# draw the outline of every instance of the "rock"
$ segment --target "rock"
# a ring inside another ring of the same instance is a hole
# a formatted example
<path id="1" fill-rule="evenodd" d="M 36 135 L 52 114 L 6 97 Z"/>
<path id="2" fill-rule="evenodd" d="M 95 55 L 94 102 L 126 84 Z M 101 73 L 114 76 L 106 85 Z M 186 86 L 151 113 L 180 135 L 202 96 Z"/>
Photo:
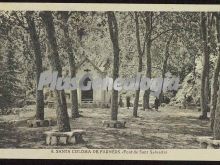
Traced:
<path id="1" fill-rule="evenodd" d="M 50 119 L 46 119 L 44 120 L 28 120 L 27 123 L 29 127 L 34 127 L 32 128 L 41 127 L 47 127 L 52 125 L 52 120 Z"/>
<path id="2" fill-rule="evenodd" d="M 66 145 L 67 143 L 67 139 L 69 138 L 65 136 L 61 136 L 59 139 L 59 144 L 63 144 Z"/>
<path id="3" fill-rule="evenodd" d="M 49 144 L 53 145 L 57 145 L 58 143 L 58 137 L 54 136 L 51 136 L 50 140 L 48 144 L 51 145 Z"/>
<path id="4" fill-rule="evenodd" d="M 83 143 L 84 142 L 83 137 L 86 133 L 84 130 L 75 130 L 68 132 L 59 132 L 55 130 L 51 131 L 48 131 L 44 133 L 46 136 L 46 144 L 49 145 L 64 145 L 71 144 L 75 143 L 75 144 L 79 143 Z"/>
<path id="5" fill-rule="evenodd" d="M 106 127 L 109 128 L 107 127 L 112 128 L 125 128 L 125 126 L 126 122 L 124 121 L 118 121 L 110 120 L 108 121 L 104 121 L 102 122 L 104 127 Z"/>
<path id="6" fill-rule="evenodd" d="M 53 137 L 47 136 L 46 137 L 46 144 L 49 145 L 51 144 L 51 138 Z"/>
<path id="7" fill-rule="evenodd" d="M 197 140 L 200 144 L 200 147 L 204 149 L 220 149 L 220 140 L 214 140 L 213 137 L 205 136 L 207 137 L 198 137 Z"/>

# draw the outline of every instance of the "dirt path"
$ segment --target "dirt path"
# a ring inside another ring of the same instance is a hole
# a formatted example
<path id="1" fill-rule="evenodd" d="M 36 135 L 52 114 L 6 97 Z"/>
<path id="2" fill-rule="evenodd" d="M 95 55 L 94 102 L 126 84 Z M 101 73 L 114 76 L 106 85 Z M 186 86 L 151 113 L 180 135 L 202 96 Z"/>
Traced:
<path id="1" fill-rule="evenodd" d="M 71 122 L 72 129 L 85 129 L 87 133 L 85 136 L 86 144 L 81 144 L 69 146 L 62 146 L 52 147 L 44 145 L 45 139 L 43 132 L 47 130 L 55 129 L 55 127 L 43 128 L 28 128 L 23 124 L 15 126 L 11 125 L 0 124 L 0 130 L 1 134 L 0 139 L 0 148 L 92 148 L 90 149 L 97 148 L 103 149 L 112 148 L 125 149 L 123 148 L 134 149 L 184 149 L 199 148 L 199 144 L 195 140 L 197 136 L 207 136 L 211 134 L 208 121 L 204 121 L 198 120 L 199 112 L 196 110 L 183 110 L 173 107 L 165 107 L 160 109 L 160 112 L 150 111 L 139 111 L 139 118 L 132 118 L 132 109 L 129 110 L 125 108 L 119 109 L 119 120 L 127 120 L 126 129 L 118 129 L 104 128 L 102 125 L 102 121 L 110 118 L 110 109 L 81 109 L 83 117 L 72 121 Z M 55 111 L 50 109 L 46 110 L 46 116 L 55 118 Z M 29 111 L 28 114 L 21 114 L 22 117 L 31 116 Z M 3 118 L 7 120 L 7 117 Z"/>

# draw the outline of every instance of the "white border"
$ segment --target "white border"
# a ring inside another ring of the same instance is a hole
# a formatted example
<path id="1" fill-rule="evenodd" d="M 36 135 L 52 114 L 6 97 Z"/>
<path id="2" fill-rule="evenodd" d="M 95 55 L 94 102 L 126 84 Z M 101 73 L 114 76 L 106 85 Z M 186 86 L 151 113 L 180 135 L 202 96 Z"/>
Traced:
<path id="1" fill-rule="evenodd" d="M 51 149 L 0 149 L 0 158 L 6 158 L 11 159 L 15 158 L 36 159 L 104 159 L 125 160 L 123 159 L 132 160 L 220 160 L 220 150 L 210 149 L 175 149 L 163 150 L 157 149 L 147 150 L 148 149 L 141 150 L 150 153 L 148 154 L 113 154 L 93 153 L 95 150 L 88 149 L 87 151 L 91 151 L 91 153 L 73 153 L 71 152 L 76 150 L 72 149 L 67 149 L 70 153 L 52 153 Z M 65 4 L 63 3 L 0 3 L 0 10 L 10 11 L 14 10 L 19 11 L 25 11 L 29 10 L 38 11 L 46 10 L 55 11 L 174 11 L 201 12 L 201 11 L 208 12 L 220 12 L 220 5 L 188 5 L 160 4 L 116 4 L 82 4 L 78 3 L 74 4 L 70 3 Z M 165 151 L 167 154 L 150 154 L 151 151 Z M 135 150 L 124 149 L 120 149 L 121 151 L 125 150 L 130 151 L 140 151 L 139 149 Z M 55 148 L 53 151 L 57 152 Z"/>
<path id="2" fill-rule="evenodd" d="M 135 151 L 139 152 L 140 150 L 143 152 L 148 152 L 148 154 L 113 154 L 96 153 L 96 150 L 100 151 L 104 151 L 104 149 L 0 149 L 0 158 L 13 159 L 79 159 L 112 160 L 187 160 L 218 161 L 220 160 L 220 150 L 218 149 L 120 149 L 121 152 L 125 151 L 123 150 L 130 151 Z M 81 151 L 90 151 L 90 153 L 72 153 L 72 151 L 78 151 L 76 150 Z M 165 154 L 151 154 L 151 152 L 155 152 L 156 151 L 162 151 L 167 153 Z M 57 150 L 61 151 L 64 150 L 71 152 L 69 153 L 56 153 Z M 112 151 L 113 149 L 108 149 L 108 151 Z"/>
<path id="3" fill-rule="evenodd" d="M 26 10 L 43 11 L 41 10 L 60 11 L 186 11 L 197 12 L 204 11 L 209 12 L 220 11 L 220 5 L 199 5 L 179 4 L 110 4 L 102 3 L 104 4 L 96 3 L 66 3 L 0 3 L 0 10 L 18 10 L 22 11 Z"/>

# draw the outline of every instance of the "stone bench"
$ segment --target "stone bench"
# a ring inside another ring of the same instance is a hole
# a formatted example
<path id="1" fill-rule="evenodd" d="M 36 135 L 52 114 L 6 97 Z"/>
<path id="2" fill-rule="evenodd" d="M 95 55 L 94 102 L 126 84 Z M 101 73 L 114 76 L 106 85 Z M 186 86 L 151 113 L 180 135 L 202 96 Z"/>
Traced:
<path id="1" fill-rule="evenodd" d="M 28 127 L 36 128 L 37 127 L 47 127 L 52 125 L 52 120 L 51 119 L 47 119 L 45 120 L 27 120 Z"/>
<path id="2" fill-rule="evenodd" d="M 104 127 L 111 128 L 125 128 L 126 121 L 117 121 L 111 120 L 107 120 L 102 122 Z"/>
<path id="3" fill-rule="evenodd" d="M 83 137 L 86 133 L 84 130 L 75 130 L 68 132 L 59 132 L 55 130 L 56 131 L 48 131 L 44 133 L 46 136 L 46 144 L 49 145 L 62 145 L 71 144 L 76 143 L 74 144 L 82 143 L 84 142 Z"/>
<path id="4" fill-rule="evenodd" d="M 204 137 L 198 137 L 196 140 L 200 143 L 200 147 L 203 149 L 220 149 L 220 140 L 214 140 L 213 137 L 206 136 Z"/>

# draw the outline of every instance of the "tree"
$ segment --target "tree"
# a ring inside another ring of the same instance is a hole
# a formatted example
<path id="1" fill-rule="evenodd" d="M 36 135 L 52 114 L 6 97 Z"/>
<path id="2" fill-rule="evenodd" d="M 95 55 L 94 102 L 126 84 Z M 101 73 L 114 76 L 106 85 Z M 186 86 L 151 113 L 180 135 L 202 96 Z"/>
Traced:
<path id="1" fill-rule="evenodd" d="M 1 49 L 0 56 L 0 71 L 1 69 L 0 76 L 0 110 L 3 109 L 7 107 L 9 102 L 7 98 L 5 97 L 3 93 L 4 93 L 5 89 L 6 82 L 5 80 L 5 76 L 7 76 L 6 71 L 7 73 L 7 68 L 6 64 L 4 60 L 3 52 Z M 1 40 L 1 48 L 2 50 L 2 46 L 3 40 Z"/>
<path id="2" fill-rule="evenodd" d="M 145 34 L 143 34 L 143 47 L 141 51 L 137 51 L 143 54 L 142 56 L 139 55 L 139 60 L 143 58 L 144 57 L 142 57 L 145 53 L 145 49 L 146 49 L 146 67 L 146 76 L 151 79 L 152 73 L 152 56 L 151 58 L 152 51 L 151 49 L 156 47 L 156 44 L 153 44 L 156 39 L 160 38 L 160 39 L 157 44 L 161 43 L 161 36 L 172 31 L 176 30 L 180 30 L 183 28 L 181 27 L 177 27 L 173 26 L 173 21 L 175 17 L 178 17 L 174 14 L 165 14 L 162 12 L 157 13 L 149 12 L 140 13 L 142 12 L 138 13 L 144 18 L 145 30 Z M 145 90 L 143 98 L 143 110 L 148 109 L 150 108 L 149 104 L 150 92 L 150 88 L 149 90 Z M 136 114 L 137 105 L 138 97 L 137 99 L 138 90 L 136 93 L 134 107 L 134 114 Z M 161 24 L 165 24 L 162 27 Z M 140 38 L 139 36 L 139 40 L 141 40 Z M 137 20 L 136 17 L 135 20 Z M 163 21 L 166 20 L 168 21 Z"/>
<path id="3" fill-rule="evenodd" d="M 16 103 L 20 101 L 20 100 L 23 96 L 21 84 L 19 77 L 21 75 L 20 72 L 19 68 L 20 62 L 16 59 L 18 59 L 18 54 L 20 53 L 17 49 L 16 51 L 17 46 L 18 46 L 16 42 L 19 35 L 20 34 L 18 29 L 16 28 L 16 24 L 11 17 L 11 13 L 5 12 L 0 12 L 0 20 L 1 24 L 0 29 L 0 35 L 1 39 L 0 50 L 1 55 L 0 56 L 0 67 L 1 71 L 0 76 L 0 90 L 1 100 L 0 108 L 6 108 L 14 106 L 16 106 Z"/>
<path id="4" fill-rule="evenodd" d="M 145 12 L 146 22 L 145 20 L 146 28 L 147 33 L 148 31 L 148 36 L 146 40 L 146 47 L 147 53 L 146 51 L 147 62 L 146 77 L 150 78 L 151 80 L 151 71 L 152 67 L 151 60 L 151 51 L 152 41 L 153 41 L 151 37 L 152 33 L 152 21 L 153 13 L 151 12 Z M 149 103 L 150 95 L 150 89 L 146 90 L 145 90 L 143 98 L 143 110 L 151 108 L 150 107 Z"/>
<path id="5" fill-rule="evenodd" d="M 213 133 L 215 135 L 213 136 L 215 140 L 220 140 L 220 90 L 218 90 L 218 94 L 217 103 L 215 111 L 214 127 Z"/>
<path id="6" fill-rule="evenodd" d="M 32 43 L 33 48 L 35 57 L 36 69 L 36 84 L 38 84 L 40 78 L 40 74 L 41 74 L 43 70 L 42 67 L 42 56 L 40 44 L 39 38 L 37 34 L 36 27 L 34 20 L 33 13 L 32 11 L 27 11 L 26 14 L 26 18 L 28 26 L 28 28 L 30 36 Z M 44 99 L 43 90 L 37 90 L 37 87 L 36 90 L 36 120 L 44 120 Z"/>
<path id="7" fill-rule="evenodd" d="M 52 13 L 49 11 L 42 11 L 44 12 L 40 12 L 40 17 L 41 17 L 46 29 L 47 34 L 48 44 L 50 52 L 51 58 L 51 62 L 53 70 L 58 72 L 58 77 L 62 77 L 62 68 L 60 62 L 58 50 L 57 48 L 58 48 L 57 42 L 55 34 L 55 30 Z M 66 132 L 71 130 L 69 120 L 67 109 L 66 99 L 64 90 L 55 90 L 55 93 L 57 101 L 57 120 L 58 128 L 60 132 Z"/>
<path id="8" fill-rule="evenodd" d="M 158 38 L 162 35 L 174 30 L 180 30 L 178 29 L 174 29 L 171 25 L 171 29 L 169 22 L 167 27 L 167 25 L 163 27 L 161 32 L 158 33 L 157 30 L 158 32 L 160 28 L 156 26 L 160 25 L 161 24 L 156 21 L 160 21 L 159 22 L 164 19 L 159 18 L 165 14 L 158 13 L 160 14 L 156 15 L 155 13 L 151 12 L 145 12 L 144 14 L 145 18 L 145 22 L 146 34 L 144 41 L 146 44 L 146 56 L 147 62 L 146 73 L 146 77 L 150 78 L 151 80 L 152 74 L 152 60 L 151 53 L 152 43 Z M 145 90 L 143 98 L 143 110 L 148 109 L 150 109 L 149 101 L 150 97 L 150 89 L 146 90 Z M 163 23 L 165 22 L 163 21 L 162 21 Z M 169 14 L 168 15 L 169 17 Z M 157 32 L 154 32 L 155 31 Z M 145 47 L 145 44 L 144 45 Z"/>
<path id="9" fill-rule="evenodd" d="M 167 71 L 168 59 L 170 55 L 169 48 L 170 48 L 170 44 L 173 38 L 174 33 L 172 33 L 168 39 L 167 43 L 166 41 L 165 51 L 164 60 L 163 59 L 162 77 L 163 81 L 162 82 L 161 92 L 159 96 L 160 102 L 160 104 L 163 100 L 163 90 L 165 75 Z"/>
<path id="10" fill-rule="evenodd" d="M 118 78 L 119 74 L 119 54 L 120 52 L 118 40 L 118 26 L 116 18 L 114 12 L 107 12 L 108 21 L 110 36 L 113 48 L 114 61 L 113 62 L 113 81 L 114 81 Z M 112 89 L 111 106 L 111 120 L 117 120 L 118 108 L 118 91 Z"/>
<path id="11" fill-rule="evenodd" d="M 209 57 L 208 39 L 207 32 L 207 13 L 202 12 L 201 15 L 201 34 L 203 45 L 203 64 L 201 80 L 201 91 L 200 100 L 202 115 L 201 113 L 200 119 L 205 119 L 207 118 L 208 104 L 207 91 L 206 89 L 208 84 L 207 82 L 209 81 L 208 77 Z"/>
<path id="12" fill-rule="evenodd" d="M 152 29 L 153 31 L 152 22 L 153 12 L 149 12 L 139 13 L 135 12 L 135 17 L 134 17 L 136 29 L 136 39 L 137 43 L 138 59 L 138 72 L 142 72 L 143 56 L 145 52 L 145 48 L 147 50 L 146 53 L 147 61 L 146 76 L 149 78 L 151 78 L 151 53 L 152 37 Z M 145 30 L 143 44 L 142 49 L 141 46 L 140 30 L 139 19 L 139 15 L 143 15 L 144 14 L 145 21 L 144 19 L 145 26 Z M 137 113 L 139 100 L 140 89 L 137 89 L 135 93 L 135 98 L 134 102 L 133 115 L 135 117 L 137 117 Z M 150 90 L 146 90 L 144 93 L 143 100 L 143 109 L 149 109 L 149 100 Z"/>
<path id="13" fill-rule="evenodd" d="M 213 131 L 214 122 L 215 118 L 215 112 L 216 108 L 217 100 L 218 95 L 217 94 L 219 89 L 217 88 L 219 88 L 219 84 L 218 80 L 220 69 L 220 17 L 219 13 L 215 13 L 216 23 L 215 22 L 216 26 L 216 35 L 218 54 L 216 65 L 214 70 L 212 86 L 212 90 L 211 94 L 212 92 L 211 99 L 211 113 L 210 117 L 211 121 L 211 125 L 210 126 Z"/>
<path id="14" fill-rule="evenodd" d="M 71 44 L 71 39 L 69 35 L 68 21 L 69 17 L 69 13 L 66 11 L 62 11 L 61 14 L 63 21 L 63 27 L 65 42 L 67 49 L 69 64 L 70 69 L 69 67 L 71 77 L 75 77 L 76 75 L 75 57 Z M 73 118 L 77 118 L 81 116 L 79 114 L 78 105 L 77 90 L 75 89 L 76 90 L 72 90 L 71 93 L 72 112 L 72 116 Z"/>
<path id="15" fill-rule="evenodd" d="M 18 72 L 18 68 L 19 66 L 16 60 L 15 56 L 15 52 L 13 47 L 11 43 L 9 42 L 7 46 L 5 62 L 4 70 L 3 68 L 1 75 L 2 77 L 1 86 L 2 84 L 2 95 L 8 105 L 6 106 L 12 106 L 19 97 L 19 92 L 21 95 L 21 89 L 19 86 L 20 81 L 17 76 Z"/>
<path id="16" fill-rule="evenodd" d="M 142 72 L 142 65 L 143 61 L 142 63 L 143 52 L 141 48 L 139 27 L 139 17 L 137 12 L 135 12 L 135 17 L 136 33 L 137 46 L 138 54 L 138 72 Z M 138 116 L 137 113 L 138 108 L 139 100 L 140 89 L 138 89 L 137 91 L 136 89 L 135 96 L 133 111 L 133 116 L 136 117 Z"/>

